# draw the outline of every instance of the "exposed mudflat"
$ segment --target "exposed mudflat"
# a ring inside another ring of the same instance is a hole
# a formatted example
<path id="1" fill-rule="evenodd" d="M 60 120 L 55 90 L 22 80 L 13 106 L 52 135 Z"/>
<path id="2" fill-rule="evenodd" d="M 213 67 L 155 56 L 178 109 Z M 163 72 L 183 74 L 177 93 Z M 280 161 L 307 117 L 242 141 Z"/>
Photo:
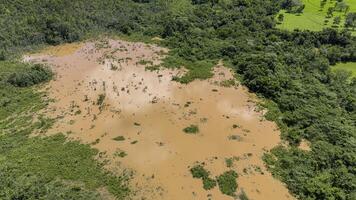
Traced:
<path id="1" fill-rule="evenodd" d="M 132 199 L 198 200 L 207 199 L 225 200 L 234 198 L 222 194 L 217 187 L 209 191 L 203 189 L 201 180 L 193 178 L 189 170 L 196 162 L 204 162 L 207 169 L 215 176 L 233 168 L 238 174 L 238 190 L 243 189 L 249 198 L 255 200 L 276 200 L 293 199 L 283 184 L 274 178 L 267 171 L 261 158 L 264 152 L 276 146 L 280 141 L 279 132 L 275 124 L 263 119 L 262 112 L 256 111 L 254 96 L 241 86 L 220 87 L 222 81 L 232 79 L 233 75 L 229 69 L 220 65 L 215 67 L 215 76 L 209 80 L 198 80 L 186 85 L 171 81 L 172 77 L 184 73 L 184 70 L 174 70 L 162 69 L 155 71 L 146 70 L 145 66 L 159 64 L 164 55 L 168 50 L 151 45 L 114 40 L 104 40 L 56 47 L 35 55 L 26 56 L 25 60 L 49 63 L 56 73 L 56 79 L 49 83 L 49 94 L 55 101 L 51 103 L 45 113 L 52 117 L 58 117 L 56 124 L 48 134 L 62 132 L 73 138 L 92 145 L 105 154 L 105 158 L 109 160 L 107 167 L 112 170 L 130 169 L 134 174 L 132 182 L 133 188 L 138 190 Z M 187 134 L 182 130 L 191 125 L 197 125 L 200 131 L 195 134 Z M 229 158 L 234 158 L 233 165 L 228 168 L 225 161 Z"/>

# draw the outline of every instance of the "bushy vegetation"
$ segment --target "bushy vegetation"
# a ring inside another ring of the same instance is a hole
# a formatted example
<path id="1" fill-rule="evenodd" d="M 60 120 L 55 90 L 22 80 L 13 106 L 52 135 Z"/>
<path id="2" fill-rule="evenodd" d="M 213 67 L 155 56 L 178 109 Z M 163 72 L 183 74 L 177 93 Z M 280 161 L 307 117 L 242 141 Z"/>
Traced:
<path id="1" fill-rule="evenodd" d="M 282 132 L 283 139 L 290 143 L 288 147 L 278 147 L 264 157 L 272 173 L 286 183 L 290 191 L 300 199 L 317 200 L 354 199 L 356 190 L 355 179 L 355 135 L 356 81 L 350 77 L 348 73 L 330 70 L 330 66 L 342 62 L 356 62 L 356 39 L 342 26 L 343 16 L 334 22 L 340 23 L 337 29 L 325 29 L 318 32 L 304 31 L 295 31 L 291 32 L 277 29 L 278 12 L 282 9 L 284 0 L 245 0 L 191 1 L 187 0 L 171 1 L 161 0 L 141 1 L 121 0 L 89 1 L 41 0 L 37 1 L 15 0 L 13 1 L 0 1 L 0 60 L 11 59 L 16 51 L 42 44 L 55 44 L 74 41 L 98 33 L 108 33 L 125 34 L 134 37 L 151 37 L 158 36 L 164 40 L 159 43 L 171 49 L 163 66 L 178 67 L 185 67 L 189 70 L 185 76 L 176 78 L 179 82 L 187 83 L 197 78 L 207 78 L 211 76 L 210 68 L 220 59 L 230 63 L 239 75 L 243 84 L 266 100 L 268 109 L 267 118 L 277 122 Z M 43 108 L 39 97 L 25 88 L 21 89 L 6 82 L 6 87 L 1 87 L 1 117 L 8 118 L 12 112 L 19 112 L 27 110 L 34 106 Z M 311 143 L 311 151 L 299 150 L 298 145 L 303 138 Z M 8 141 L 7 146 L 12 146 L 18 139 Z M 307 12 L 307 5 L 302 11 Z M 8 126 L 2 122 L 1 127 Z M 350 14 L 349 21 L 354 18 Z M 337 11 L 330 14 L 341 13 Z"/>
<path id="2" fill-rule="evenodd" d="M 40 109 L 44 108 L 46 104 L 43 94 L 35 91 L 33 87 L 29 87 L 29 85 L 37 84 L 47 80 L 50 76 L 50 71 L 42 72 L 40 66 L 32 66 L 25 64 L 14 62 L 7 62 L 1 61 L 0 64 L 0 131 L 0 199 L 100 199 L 97 189 L 105 187 L 110 192 L 118 198 L 122 198 L 128 195 L 129 190 L 125 183 L 128 177 L 124 176 L 116 176 L 104 170 L 99 162 L 94 159 L 98 154 L 97 150 L 91 149 L 89 145 L 80 144 L 79 142 L 67 141 L 65 137 L 60 134 L 48 137 L 28 137 L 34 131 L 39 131 L 43 132 L 50 128 L 54 121 L 40 116 L 38 119 L 34 118 L 34 113 L 38 113 Z M 30 74 L 34 76 L 36 81 L 29 84 L 13 84 L 7 80 L 15 74 Z"/>
<path id="3" fill-rule="evenodd" d="M 193 177 L 194 178 L 198 178 L 202 180 L 203 182 L 203 187 L 205 190 L 209 190 L 213 189 L 216 185 L 216 180 L 210 178 L 210 172 L 209 172 L 201 165 L 197 165 L 193 167 L 190 170 Z"/>
<path id="4" fill-rule="evenodd" d="M 225 172 L 219 176 L 217 178 L 218 185 L 220 190 L 222 193 L 230 196 L 234 196 L 236 195 L 235 193 L 237 189 L 238 185 L 236 180 L 238 176 L 236 172 L 232 170 Z"/>
<path id="5" fill-rule="evenodd" d="M 23 80 L 19 80 L 19 82 L 12 81 L 11 77 L 16 76 L 16 74 L 22 74 L 31 77 L 33 74 L 38 75 L 34 82 L 33 79 L 29 79 L 30 81 L 25 84 L 31 85 L 39 81 L 44 81 L 48 79 L 51 73 L 46 71 L 46 73 L 38 73 L 38 71 L 32 72 L 33 67 L 26 64 L 21 63 L 14 61 L 15 62 L 5 61 L 0 61 L 0 120 L 4 120 L 11 115 L 17 115 L 28 110 L 32 109 L 36 110 L 44 107 L 42 103 L 41 96 L 39 93 L 35 93 L 27 87 L 16 87 L 18 86 L 22 86 L 22 84 L 17 84 Z"/>
<path id="6" fill-rule="evenodd" d="M 8 77 L 7 82 L 15 86 L 21 87 L 25 87 L 32 86 L 39 83 L 50 80 L 52 76 L 52 72 L 46 67 L 41 64 L 36 64 L 32 66 L 24 68 L 24 70 L 22 71 L 18 71 L 13 73 Z"/>
<path id="7" fill-rule="evenodd" d="M 183 129 L 184 132 L 188 134 L 197 134 L 199 131 L 199 127 L 196 125 L 191 125 Z"/>
<path id="8" fill-rule="evenodd" d="M 125 139 L 125 137 L 123 136 L 118 136 L 114 138 L 113 139 L 113 140 L 118 141 L 124 141 Z"/>
<path id="9" fill-rule="evenodd" d="M 210 172 L 205 169 L 203 165 L 199 164 L 196 165 L 190 169 L 191 175 L 192 173 L 193 178 L 197 178 L 202 180 L 203 182 L 203 189 L 208 190 L 212 189 L 218 184 L 220 190 L 223 194 L 231 196 L 236 196 L 235 191 L 236 193 L 237 187 L 237 182 L 236 180 L 238 176 L 236 172 L 232 170 L 224 172 L 224 173 L 216 177 L 216 179 L 210 178 Z"/>

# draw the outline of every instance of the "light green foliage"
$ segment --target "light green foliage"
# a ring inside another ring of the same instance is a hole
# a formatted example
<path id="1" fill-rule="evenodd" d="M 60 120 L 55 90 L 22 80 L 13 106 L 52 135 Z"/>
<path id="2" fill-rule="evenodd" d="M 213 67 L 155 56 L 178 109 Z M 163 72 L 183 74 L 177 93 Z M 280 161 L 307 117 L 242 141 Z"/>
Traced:
<path id="1" fill-rule="evenodd" d="M 234 158 L 227 158 L 225 159 L 226 167 L 230 167 L 229 168 L 233 166 L 234 160 Z"/>
<path id="2" fill-rule="evenodd" d="M 212 68 L 214 65 L 212 61 L 195 61 L 197 62 L 186 61 L 183 59 L 173 54 L 171 54 L 171 55 L 165 58 L 164 61 L 163 65 L 164 67 L 173 68 L 179 68 L 183 67 L 187 69 L 188 71 L 187 73 L 180 77 L 175 77 L 172 79 L 181 83 L 186 84 L 196 79 L 202 79 L 202 80 L 213 77 Z"/>
<path id="3" fill-rule="evenodd" d="M 342 70 L 349 71 L 351 72 L 353 77 L 356 77 L 356 62 L 350 62 L 346 63 L 339 63 L 332 67 L 333 70 Z"/>
<path id="4" fill-rule="evenodd" d="M 306 30 L 319 31 L 327 27 L 331 27 L 335 26 L 336 28 L 340 29 L 344 27 L 344 25 L 346 14 L 344 13 L 356 12 L 356 0 L 345 0 L 341 1 L 347 5 L 350 8 L 346 9 L 336 9 L 341 6 L 335 6 L 338 2 L 335 0 L 326 0 L 325 6 L 321 7 L 321 0 L 302 0 L 305 7 L 302 14 L 288 13 L 284 9 L 279 12 L 284 15 L 284 19 L 283 19 L 282 23 L 277 26 L 282 29 L 291 30 L 298 29 L 302 30 Z M 327 17 L 328 9 L 330 8 L 337 8 L 332 12 L 332 16 Z M 335 18 L 340 18 L 340 23 L 337 24 L 337 27 L 333 23 Z"/>
<path id="5" fill-rule="evenodd" d="M 220 82 L 220 86 L 225 87 L 232 87 L 237 85 L 236 80 L 234 79 L 228 79 L 230 80 L 225 80 Z"/>

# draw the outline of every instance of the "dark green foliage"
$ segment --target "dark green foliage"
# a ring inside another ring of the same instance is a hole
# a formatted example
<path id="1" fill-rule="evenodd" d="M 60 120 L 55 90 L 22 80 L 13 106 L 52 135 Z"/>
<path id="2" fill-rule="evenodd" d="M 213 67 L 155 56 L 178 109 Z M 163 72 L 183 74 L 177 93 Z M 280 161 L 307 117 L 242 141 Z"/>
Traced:
<path id="1" fill-rule="evenodd" d="M 217 177 L 217 180 L 220 191 L 224 194 L 231 196 L 235 196 L 235 193 L 237 188 L 237 184 L 236 180 L 238 176 L 236 172 L 232 170 L 225 172 L 221 175 Z"/>
<path id="2" fill-rule="evenodd" d="M 206 177 L 202 179 L 203 181 L 203 187 L 205 190 L 209 190 L 213 189 L 216 185 L 216 180 L 213 179 L 209 177 Z"/>
<path id="3" fill-rule="evenodd" d="M 41 108 L 45 105 L 42 104 L 41 96 L 39 93 L 35 93 L 32 89 L 25 87 L 18 87 L 10 84 L 9 78 L 15 74 L 30 74 L 35 76 L 38 75 L 38 77 L 34 79 L 30 79 L 30 82 L 27 82 L 28 85 L 32 85 L 41 81 L 46 81 L 50 76 L 52 72 L 46 70 L 42 74 L 42 70 L 36 70 L 36 68 L 26 64 L 16 62 L 0 61 L 0 120 L 6 119 L 9 115 L 14 114 L 14 115 L 19 114 L 32 108 L 33 109 Z M 15 80 L 13 83 L 15 84 Z M 18 81 L 21 82 L 21 80 Z"/>
<path id="4" fill-rule="evenodd" d="M 20 87 L 25 87 L 32 86 L 39 83 L 50 80 L 52 76 L 52 74 L 51 70 L 41 64 L 36 64 L 32 66 L 27 68 L 26 68 L 22 71 L 12 73 L 9 77 L 8 76 L 7 82 L 15 86 Z"/>
<path id="5" fill-rule="evenodd" d="M 184 132 L 190 134 L 195 134 L 199 132 L 199 127 L 196 125 L 191 125 L 183 129 Z"/>
<path id="6" fill-rule="evenodd" d="M 352 12 L 354 13 L 350 12 L 352 13 L 348 13 L 345 20 L 345 27 L 351 28 L 354 29 L 356 28 L 356 13 Z"/>
<path id="7" fill-rule="evenodd" d="M 202 179 L 203 183 L 203 187 L 205 190 L 209 190 L 214 188 L 216 185 L 216 180 L 213 179 L 209 177 L 210 175 L 210 173 L 201 165 L 196 165 L 190 169 L 191 175 L 192 173 L 193 178 L 197 178 Z"/>
<path id="8" fill-rule="evenodd" d="M 104 94 L 100 94 L 98 97 L 97 101 L 97 105 L 101 106 L 101 104 L 102 106 L 105 100 L 106 96 L 105 94 Z"/>
<path id="9" fill-rule="evenodd" d="M 193 177 L 194 178 L 204 178 L 209 176 L 209 172 L 205 170 L 203 166 L 201 165 L 197 165 L 193 167 L 190 170 Z"/>
<path id="10" fill-rule="evenodd" d="M 303 10 L 305 6 L 305 4 L 304 6 L 301 0 L 282 0 L 281 7 L 291 13 L 301 13 Z"/>
<path id="11" fill-rule="evenodd" d="M 118 136 L 114 138 L 113 139 L 113 140 L 118 141 L 124 141 L 125 139 L 125 137 L 123 136 Z"/>
<path id="12" fill-rule="evenodd" d="M 195 79 L 210 78 L 212 65 L 221 59 L 228 62 L 238 73 L 243 84 L 266 99 L 269 110 L 267 117 L 277 122 L 282 132 L 283 139 L 289 142 L 291 148 L 278 147 L 265 157 L 273 174 L 285 182 L 290 190 L 301 199 L 320 200 L 355 199 L 355 143 L 356 81 L 344 73 L 331 71 L 329 66 L 341 61 L 346 62 L 356 61 L 356 39 L 347 32 L 327 29 L 320 32 L 298 31 L 289 32 L 275 29 L 275 16 L 281 7 L 300 12 L 303 7 L 298 1 L 280 0 L 241 0 L 195 1 L 182 6 L 180 1 L 141 1 L 123 0 L 87 1 L 83 0 L 71 1 L 60 0 L 56 1 L 41 0 L 37 1 L 14 0 L 12 1 L 0 1 L 0 60 L 12 58 L 12 54 L 19 49 L 41 44 L 55 44 L 81 39 L 93 34 L 111 32 L 145 38 L 158 36 L 164 39 L 161 43 L 171 49 L 169 54 L 162 65 L 166 67 L 186 67 L 190 71 L 185 75 L 174 79 L 183 83 L 187 83 Z M 2 120 L 14 112 L 21 112 L 35 105 L 39 107 L 44 105 L 37 103 L 41 97 L 26 88 L 20 88 L 7 83 L 1 85 L 0 102 L 1 107 L 0 114 Z M 295 148 L 302 139 L 307 139 L 311 144 L 311 152 L 306 152 Z M 353 16 L 349 15 L 346 20 L 350 27 Z"/>

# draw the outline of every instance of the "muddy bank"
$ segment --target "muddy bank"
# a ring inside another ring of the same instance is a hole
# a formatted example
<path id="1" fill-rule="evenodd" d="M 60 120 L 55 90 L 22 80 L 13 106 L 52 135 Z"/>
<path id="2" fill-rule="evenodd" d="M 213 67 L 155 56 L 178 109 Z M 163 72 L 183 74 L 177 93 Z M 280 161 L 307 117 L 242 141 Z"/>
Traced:
<path id="1" fill-rule="evenodd" d="M 104 157 L 109 160 L 108 167 L 113 170 L 131 169 L 134 174 L 132 182 L 133 188 L 138 188 L 134 199 L 167 199 L 171 200 L 192 199 L 216 199 L 221 200 L 234 198 L 222 194 L 217 187 L 209 191 L 203 189 L 201 180 L 192 178 L 189 168 L 197 162 L 204 162 L 207 169 L 215 176 L 233 168 L 238 174 L 238 190 L 243 189 L 250 199 L 282 199 L 293 199 L 284 186 L 267 172 L 261 159 L 263 153 L 277 145 L 280 141 L 276 125 L 271 122 L 263 120 L 262 113 L 257 111 L 253 99 L 246 89 L 236 84 L 222 84 L 233 78 L 231 71 L 220 65 L 215 67 L 213 79 L 202 81 L 195 81 L 186 85 L 171 81 L 172 77 L 185 73 L 181 70 L 161 69 L 157 71 L 149 71 L 147 66 L 158 65 L 168 50 L 150 45 L 114 40 L 104 40 L 80 44 L 68 45 L 46 51 L 42 53 L 25 57 L 25 60 L 49 63 L 57 74 L 56 79 L 49 84 L 50 97 L 55 99 L 44 113 L 50 116 L 59 118 L 54 127 L 48 134 L 62 132 L 73 138 L 92 145 L 104 153 Z M 182 130 L 192 125 L 197 126 L 199 131 L 193 134 L 186 133 Z M 232 164 L 228 166 L 225 159 L 231 160 Z"/>

